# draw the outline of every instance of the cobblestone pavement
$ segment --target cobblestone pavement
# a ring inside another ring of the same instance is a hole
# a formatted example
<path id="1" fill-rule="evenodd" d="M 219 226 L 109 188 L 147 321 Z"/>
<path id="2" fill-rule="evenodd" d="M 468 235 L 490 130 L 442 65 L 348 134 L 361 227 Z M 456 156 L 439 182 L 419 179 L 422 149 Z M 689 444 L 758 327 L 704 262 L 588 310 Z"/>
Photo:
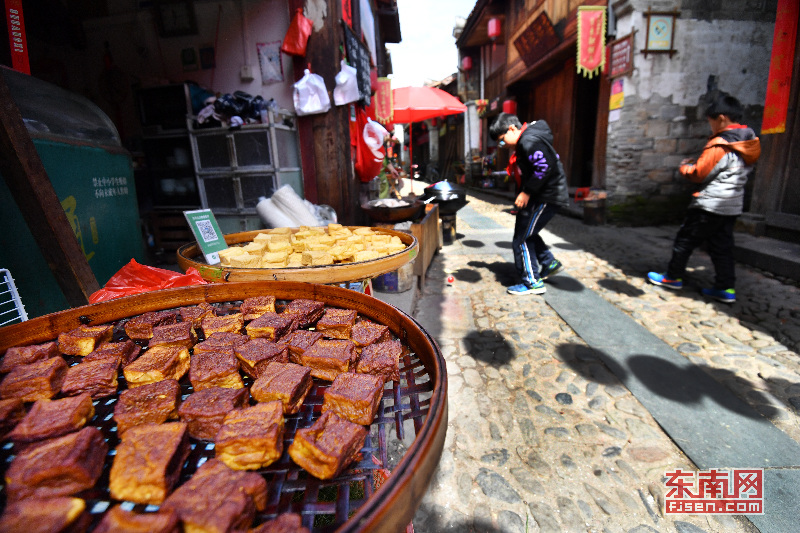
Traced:
<path id="1" fill-rule="evenodd" d="M 436 337 L 447 362 L 449 393 L 449 426 L 441 463 L 413 523 L 418 533 L 446 531 L 507 532 L 751 532 L 757 529 L 740 516 L 664 515 L 664 471 L 677 468 L 692 469 L 694 465 L 659 427 L 650 414 L 540 296 L 515 297 L 505 294 L 505 286 L 517 281 L 509 258 L 513 219 L 505 199 L 471 193 L 469 209 L 497 223 L 502 229 L 471 227 L 460 217 L 457 224 L 459 239 L 435 256 L 414 315 Z M 581 221 L 561 216 L 552 220 L 544 237 L 566 268 L 565 272 L 602 296 L 725 385 L 796 440 L 800 440 L 800 366 L 796 352 L 800 337 L 800 288 L 740 264 L 737 273 L 737 303 L 730 306 L 705 301 L 695 289 L 710 281 L 713 271 L 706 254 L 696 253 L 690 265 L 687 290 L 672 293 L 644 282 L 646 271 L 664 269 L 676 228 L 585 227 Z M 456 277 L 452 286 L 444 281 L 449 273 Z"/>

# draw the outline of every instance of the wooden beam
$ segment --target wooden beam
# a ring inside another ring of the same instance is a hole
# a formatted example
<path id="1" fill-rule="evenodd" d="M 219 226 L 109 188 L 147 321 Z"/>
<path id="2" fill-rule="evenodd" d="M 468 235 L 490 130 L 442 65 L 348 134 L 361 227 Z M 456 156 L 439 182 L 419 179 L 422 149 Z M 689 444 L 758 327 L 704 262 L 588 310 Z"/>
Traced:
<path id="1" fill-rule="evenodd" d="M 50 181 L 3 76 L 0 73 L 0 171 L 40 250 L 70 306 L 75 307 L 88 304 L 90 294 L 101 289 L 83 253 Z"/>

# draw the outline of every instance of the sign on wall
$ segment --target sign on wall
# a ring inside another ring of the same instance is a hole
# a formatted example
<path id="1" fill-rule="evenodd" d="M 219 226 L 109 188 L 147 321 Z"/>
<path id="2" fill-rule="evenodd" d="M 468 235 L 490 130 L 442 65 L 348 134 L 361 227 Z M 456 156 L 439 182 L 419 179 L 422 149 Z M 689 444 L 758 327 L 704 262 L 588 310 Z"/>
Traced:
<path id="1" fill-rule="evenodd" d="M 371 89 L 370 72 L 371 68 L 369 51 L 347 24 L 343 22 L 343 26 L 345 31 L 345 42 L 347 59 L 351 67 L 357 68 L 357 77 L 360 100 L 364 105 L 369 106 L 371 101 Z"/>
<path id="2" fill-rule="evenodd" d="M 626 76 L 631 74 L 633 70 L 633 55 L 634 37 L 635 31 L 630 34 L 615 40 L 609 44 L 609 57 L 610 63 L 608 71 L 608 77 L 613 79 L 622 76 Z"/>
<path id="3" fill-rule="evenodd" d="M 675 22 L 680 13 L 678 12 L 653 12 L 647 11 L 646 16 L 647 32 L 646 36 L 645 49 L 642 51 L 646 57 L 647 53 L 667 53 L 671 56 L 678 51 L 673 48 L 675 29 Z"/>
<path id="4" fill-rule="evenodd" d="M 536 61 L 559 44 L 560 40 L 546 12 L 542 12 L 513 42 L 526 66 L 530 66 L 536 63 Z"/>

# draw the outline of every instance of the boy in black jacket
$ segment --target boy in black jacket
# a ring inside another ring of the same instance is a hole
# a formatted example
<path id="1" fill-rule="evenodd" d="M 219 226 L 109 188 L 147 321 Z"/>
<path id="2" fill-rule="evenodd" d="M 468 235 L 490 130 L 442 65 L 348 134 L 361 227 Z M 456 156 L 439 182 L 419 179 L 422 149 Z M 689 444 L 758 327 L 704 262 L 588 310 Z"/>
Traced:
<path id="1" fill-rule="evenodd" d="M 489 129 L 490 136 L 502 146 L 507 145 L 514 150 L 514 156 L 521 175 L 521 189 L 514 201 L 517 211 L 512 247 L 517 271 L 521 279 L 521 283 L 509 287 L 507 292 L 514 295 L 541 294 L 546 291 L 543 280 L 561 270 L 562 266 L 538 234 L 560 208 L 568 204 L 568 194 L 566 178 L 558 155 L 552 146 L 553 134 L 544 120 L 535 121 L 523 125 L 515 114 L 501 113 Z"/>

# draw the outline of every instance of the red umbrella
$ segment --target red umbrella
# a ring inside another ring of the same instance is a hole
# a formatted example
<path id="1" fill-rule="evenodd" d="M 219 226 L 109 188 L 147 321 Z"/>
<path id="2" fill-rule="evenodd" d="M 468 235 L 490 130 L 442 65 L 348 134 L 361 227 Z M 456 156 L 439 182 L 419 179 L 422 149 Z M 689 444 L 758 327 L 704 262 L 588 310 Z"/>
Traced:
<path id="1" fill-rule="evenodd" d="M 393 108 L 392 122 L 402 124 L 422 121 L 442 116 L 458 114 L 466 112 L 466 106 L 457 98 L 442 90 L 432 87 L 403 87 L 392 90 Z M 412 145 L 410 136 L 409 149 L 409 162 L 412 163 Z M 408 133 L 411 137 L 411 128 Z"/>

